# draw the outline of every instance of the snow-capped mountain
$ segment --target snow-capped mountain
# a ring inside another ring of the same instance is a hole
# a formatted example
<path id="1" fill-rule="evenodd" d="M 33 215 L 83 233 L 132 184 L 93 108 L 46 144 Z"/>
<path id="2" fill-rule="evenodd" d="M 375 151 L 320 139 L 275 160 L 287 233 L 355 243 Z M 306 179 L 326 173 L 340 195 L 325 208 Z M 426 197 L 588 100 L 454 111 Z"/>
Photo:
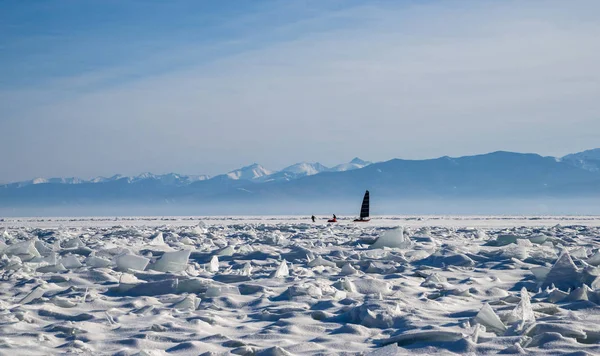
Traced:
<path id="1" fill-rule="evenodd" d="M 325 172 L 334 172 L 347 171 L 355 169 L 359 169 L 365 167 L 371 163 L 362 160 L 358 158 L 354 158 L 351 162 L 338 165 L 331 168 L 325 166 L 318 162 L 301 162 L 287 167 L 270 175 L 260 178 L 260 182 L 283 181 L 289 181 L 304 177 L 316 175 Z"/>
<path id="2" fill-rule="evenodd" d="M 171 173 L 161 175 L 157 175 L 147 172 L 134 177 L 129 177 L 128 179 L 130 183 L 132 183 L 150 179 L 155 180 L 160 182 L 164 185 L 170 185 L 181 186 L 190 184 L 197 181 L 206 180 L 211 177 L 204 175 L 182 175 Z"/>
<path id="3" fill-rule="evenodd" d="M 317 162 L 313 163 L 306 162 L 302 162 L 287 167 L 278 172 L 276 172 L 262 179 L 263 182 L 272 181 L 288 181 L 325 172 L 329 169 L 323 165 Z"/>
<path id="4" fill-rule="evenodd" d="M 194 182 L 207 180 L 211 178 L 209 175 L 188 175 L 184 177 L 186 177 L 188 178 L 190 182 Z"/>
<path id="5" fill-rule="evenodd" d="M 357 169 L 361 169 L 373 163 L 371 162 L 365 161 L 361 159 L 357 157 L 348 163 L 344 163 L 333 167 L 329 170 L 332 171 L 337 171 L 335 172 L 347 171 Z"/>
<path id="6" fill-rule="evenodd" d="M 590 171 L 596 172 L 600 171 L 600 149 L 592 149 L 581 152 L 567 155 L 560 159 L 565 162 L 580 168 Z"/>
<path id="7" fill-rule="evenodd" d="M 305 162 L 301 162 L 284 168 L 281 172 L 285 172 L 293 174 L 298 177 L 303 176 L 308 176 L 320 173 L 328 170 L 328 168 L 317 162 L 313 163 Z"/>
<path id="8" fill-rule="evenodd" d="M 273 173 L 262 166 L 256 163 L 241 168 L 240 169 L 234 170 L 226 174 L 226 177 L 232 180 L 257 180 L 263 177 L 271 175 Z"/>
<path id="9" fill-rule="evenodd" d="M 198 181 L 206 180 L 210 178 L 210 176 L 204 175 L 181 175 L 173 173 L 157 175 L 147 172 L 136 176 L 125 176 L 118 174 L 107 178 L 101 176 L 86 180 L 74 177 L 68 178 L 37 178 L 30 180 L 7 184 L 4 186 L 24 187 L 29 185 L 48 184 L 92 184 L 112 182 L 121 180 L 125 180 L 129 183 L 134 183 L 150 179 L 159 181 L 165 185 L 186 185 Z"/>
<path id="10" fill-rule="evenodd" d="M 49 178 L 51 179 L 37 178 L 33 180 L 32 179 L 32 184 L 42 184 L 46 183 L 63 184 L 79 184 L 85 181 L 75 177 L 70 177 L 68 178 Z"/>
<path id="11" fill-rule="evenodd" d="M 80 184 L 86 181 L 79 178 L 73 177 L 67 178 L 35 178 L 30 180 L 13 183 L 9 184 L 19 187 L 22 187 L 30 185 L 45 184 Z"/>

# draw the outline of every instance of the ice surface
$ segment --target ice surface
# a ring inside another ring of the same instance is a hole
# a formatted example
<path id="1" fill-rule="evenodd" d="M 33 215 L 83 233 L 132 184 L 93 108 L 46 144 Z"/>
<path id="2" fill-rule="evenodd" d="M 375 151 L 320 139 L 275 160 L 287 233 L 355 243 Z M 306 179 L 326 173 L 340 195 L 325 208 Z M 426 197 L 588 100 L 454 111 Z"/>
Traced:
<path id="1" fill-rule="evenodd" d="M 422 260 L 416 262 L 424 265 L 441 268 L 448 266 L 455 266 L 470 267 L 474 265 L 475 263 L 471 258 L 464 254 L 460 253 L 456 253 L 452 251 L 448 250 L 441 250 L 437 251 L 428 257 Z"/>
<path id="2" fill-rule="evenodd" d="M 573 258 L 575 258 L 584 260 L 588 258 L 587 250 L 585 248 L 581 247 L 580 248 L 576 248 L 569 251 L 570 256 Z"/>
<path id="3" fill-rule="evenodd" d="M 162 232 L 158 232 L 152 239 L 149 243 L 149 245 L 156 246 L 160 246 L 165 244 L 164 238 Z"/>
<path id="4" fill-rule="evenodd" d="M 282 260 L 277 268 L 277 270 L 270 276 L 273 278 L 283 278 L 289 276 L 289 271 L 286 260 Z"/>
<path id="5" fill-rule="evenodd" d="M 543 244 L 548 238 L 548 236 L 544 235 L 536 235 L 534 236 L 530 236 L 529 239 L 532 243 L 539 244 Z"/>
<path id="6" fill-rule="evenodd" d="M 518 239 L 521 237 L 511 234 L 501 234 L 503 235 L 498 235 L 494 241 L 490 241 L 487 245 L 498 246 L 505 246 L 511 244 L 516 244 Z"/>
<path id="7" fill-rule="evenodd" d="M 250 276 L 252 273 L 252 266 L 250 262 L 246 262 L 243 267 L 242 270 L 242 275 L 245 276 Z"/>
<path id="8" fill-rule="evenodd" d="M 84 261 L 87 266 L 94 268 L 104 268 L 109 266 L 112 264 L 110 260 L 104 258 L 93 256 L 88 256 Z"/>
<path id="9" fill-rule="evenodd" d="M 178 251 L 170 252 L 165 252 L 154 264 L 150 265 L 149 269 L 162 272 L 179 272 L 183 271 L 187 268 L 188 262 L 189 257 L 192 250 L 186 249 Z"/>
<path id="10" fill-rule="evenodd" d="M 437 273 L 434 272 L 429 275 L 421 285 L 421 286 L 431 288 L 438 288 L 442 289 L 447 282 L 447 280 L 445 277 L 441 276 Z"/>
<path id="11" fill-rule="evenodd" d="M 219 260 L 217 256 L 215 255 L 214 257 L 213 255 L 210 261 L 209 268 L 208 267 L 209 272 L 216 273 L 219 271 Z"/>
<path id="12" fill-rule="evenodd" d="M 240 293 L 238 289 L 234 286 L 224 285 L 212 285 L 207 288 L 205 295 L 207 297 L 219 297 L 228 294 L 239 295 Z"/>
<path id="13" fill-rule="evenodd" d="M 400 355 L 402 351 L 401 350 L 397 344 L 393 343 L 392 343 L 388 345 L 380 348 L 367 354 L 367 356 L 393 356 Z"/>
<path id="14" fill-rule="evenodd" d="M 38 252 L 41 256 L 47 256 L 53 253 L 54 253 L 53 249 L 49 246 L 43 242 L 36 239 L 34 243 L 34 246 Z"/>
<path id="15" fill-rule="evenodd" d="M 547 301 L 552 303 L 556 303 L 560 302 L 564 300 L 568 297 L 569 293 L 557 289 L 553 289 L 550 293 L 548 293 Z"/>
<path id="16" fill-rule="evenodd" d="M 32 302 L 42 297 L 49 289 L 49 287 L 45 284 L 41 284 L 36 287 L 29 292 L 23 299 L 19 301 L 19 304 L 27 304 Z"/>
<path id="17" fill-rule="evenodd" d="M 420 342 L 420 343 L 445 342 L 457 341 L 463 338 L 465 336 L 462 333 L 450 331 L 439 330 L 427 330 L 429 331 L 415 332 L 410 332 L 398 335 L 390 338 L 381 342 L 385 345 L 392 343 L 396 343 L 400 346 L 404 346 Z"/>
<path id="18" fill-rule="evenodd" d="M 133 284 L 127 283 L 120 283 L 118 287 L 114 291 L 117 295 L 134 296 L 154 296 L 177 293 L 178 287 L 178 279 L 168 279 L 170 280 L 165 280 L 149 282 L 145 282 Z"/>
<path id="19" fill-rule="evenodd" d="M 376 217 L 368 224 L 356 224 L 342 218 L 338 224 L 306 223 L 307 217 L 210 217 L 211 224 L 198 226 L 198 219 L 190 217 L 142 218 L 0 219 L 0 233 L 5 228 L 10 236 L 0 246 L 0 317 L 3 335 L 0 345 L 9 354 L 24 350 L 33 355 L 60 354 L 108 354 L 112 355 L 159 354 L 230 354 L 359 355 L 372 353 L 493 355 L 507 353 L 524 353 L 533 355 L 600 354 L 600 283 L 600 270 L 592 266 L 600 247 L 600 219 L 589 217 L 542 218 L 513 217 Z M 404 225 L 403 238 L 410 235 L 409 248 L 368 246 L 374 240 L 384 241 L 392 226 Z"/>
<path id="20" fill-rule="evenodd" d="M 196 310 L 198 307 L 200 303 L 200 299 L 197 298 L 194 294 L 190 294 L 178 302 L 177 302 L 172 306 L 174 309 L 181 310 Z"/>
<path id="21" fill-rule="evenodd" d="M 330 267 L 336 267 L 336 265 L 334 262 L 328 261 L 319 256 L 317 257 L 308 263 L 308 266 L 311 267 L 323 266 Z"/>
<path id="22" fill-rule="evenodd" d="M 371 246 L 372 249 L 387 247 L 394 248 L 407 249 L 412 246 L 411 240 L 404 233 L 404 227 L 396 227 L 396 228 L 383 232 L 379 237 Z"/>
<path id="23" fill-rule="evenodd" d="M 357 274 L 358 272 L 349 262 L 342 267 L 340 275 L 350 275 Z"/>
<path id="24" fill-rule="evenodd" d="M 552 285 L 562 290 L 566 290 L 579 287 L 582 283 L 582 275 L 580 270 L 576 266 L 570 256 L 568 251 L 564 251 L 549 271 L 541 287 L 544 288 Z"/>
<path id="25" fill-rule="evenodd" d="M 507 329 L 504 324 L 488 303 L 485 303 L 478 313 L 475 317 L 474 320 L 479 323 L 485 326 L 487 330 L 494 331 L 501 333 L 504 333 Z"/>
<path id="26" fill-rule="evenodd" d="M 128 269 L 144 271 L 150 260 L 144 257 L 131 254 L 124 254 L 116 258 L 116 263 L 119 270 L 127 271 Z"/>
<path id="27" fill-rule="evenodd" d="M 528 291 L 523 287 L 521 290 L 520 295 L 521 299 L 518 305 L 512 310 L 507 319 L 507 323 L 519 323 L 519 330 L 523 328 L 526 323 L 535 322 L 535 317 L 534 312 L 532 308 Z"/>
<path id="28" fill-rule="evenodd" d="M 533 273 L 537 280 L 542 281 L 544 281 L 547 277 L 548 273 L 550 272 L 550 268 L 548 267 L 543 266 L 539 266 L 537 267 L 533 267 L 529 270 Z"/>
<path id="29" fill-rule="evenodd" d="M 215 254 L 218 256 L 231 256 L 235 253 L 235 249 L 233 246 L 229 245 L 220 250 Z"/>
<path id="30" fill-rule="evenodd" d="M 63 248 L 68 249 L 80 247 L 85 247 L 85 243 L 82 242 L 80 238 L 77 237 L 61 242 L 60 246 Z"/>
<path id="31" fill-rule="evenodd" d="M 73 255 L 69 255 L 60 259 L 59 263 L 63 265 L 66 269 L 78 268 L 82 266 L 82 264 L 77 257 Z"/>
<path id="32" fill-rule="evenodd" d="M 6 229 L 4 229 L 1 236 L 2 238 L 5 242 L 11 240 L 12 240 L 12 236 L 10 235 Z"/>
<path id="33" fill-rule="evenodd" d="M 524 246 L 521 244 L 513 244 L 503 247 L 502 254 L 503 257 L 508 258 L 514 258 L 523 261 L 529 257 L 528 248 L 529 247 Z"/>
<path id="34" fill-rule="evenodd" d="M 582 285 L 584 286 L 575 289 L 568 295 L 567 300 L 572 301 L 587 301 L 589 300 L 588 293 L 590 290 L 586 285 Z"/>
<path id="35" fill-rule="evenodd" d="M 591 265 L 596 266 L 600 266 L 600 252 L 596 252 L 593 256 L 589 258 L 586 262 Z"/>
<path id="36" fill-rule="evenodd" d="M 23 260 L 27 260 L 31 259 L 35 257 L 41 257 L 40 253 L 39 253 L 35 247 L 35 243 L 34 239 L 29 241 L 26 241 L 13 244 L 8 246 L 4 251 L 5 254 L 10 255 L 18 256 Z"/>

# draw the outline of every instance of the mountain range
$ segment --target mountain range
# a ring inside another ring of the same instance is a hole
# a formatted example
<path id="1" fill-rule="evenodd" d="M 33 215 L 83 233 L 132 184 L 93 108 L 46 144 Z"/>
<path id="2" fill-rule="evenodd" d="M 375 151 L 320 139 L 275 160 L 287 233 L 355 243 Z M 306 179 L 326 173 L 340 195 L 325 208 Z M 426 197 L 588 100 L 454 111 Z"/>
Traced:
<path id="1" fill-rule="evenodd" d="M 96 205 L 115 206 L 153 206 L 158 205 L 179 206 L 221 206 L 224 213 L 237 206 L 247 206 L 249 212 L 269 212 L 294 213 L 293 204 L 301 205 L 321 203 L 325 206 L 350 203 L 357 205 L 365 189 L 371 190 L 372 201 L 383 206 L 392 206 L 400 202 L 412 201 L 418 204 L 423 201 L 494 200 L 519 199 L 600 199 L 600 148 L 556 158 L 534 154 L 499 151 L 485 154 L 452 158 L 447 156 L 434 159 L 416 160 L 393 159 L 388 161 L 372 163 L 355 158 L 351 162 L 329 168 L 317 163 L 297 163 L 276 172 L 269 171 L 257 163 L 217 176 L 190 176 L 175 174 L 156 175 L 148 173 L 133 177 L 116 176 L 89 180 L 74 178 L 35 179 L 0 186 L 0 208 L 7 209 L 77 206 L 83 207 Z M 270 211 L 267 206 L 279 207 Z"/>
<path id="2" fill-rule="evenodd" d="M 365 161 L 355 157 L 353 160 L 347 163 L 340 164 L 330 168 L 318 163 L 301 162 L 287 167 L 279 171 L 271 171 L 256 163 L 213 177 L 206 175 L 183 175 L 173 173 L 158 175 L 147 172 L 136 176 L 125 176 L 118 174 L 107 178 L 101 176 L 87 180 L 75 177 L 61 178 L 36 178 L 29 180 L 0 185 L 0 188 L 21 188 L 29 185 L 44 184 L 78 184 L 105 183 L 115 181 L 124 181 L 128 183 L 136 183 L 147 180 L 155 180 L 165 185 L 182 186 L 201 181 L 212 179 L 240 180 L 254 182 L 281 181 L 287 181 L 324 172 L 339 172 L 362 168 L 372 163 Z"/>

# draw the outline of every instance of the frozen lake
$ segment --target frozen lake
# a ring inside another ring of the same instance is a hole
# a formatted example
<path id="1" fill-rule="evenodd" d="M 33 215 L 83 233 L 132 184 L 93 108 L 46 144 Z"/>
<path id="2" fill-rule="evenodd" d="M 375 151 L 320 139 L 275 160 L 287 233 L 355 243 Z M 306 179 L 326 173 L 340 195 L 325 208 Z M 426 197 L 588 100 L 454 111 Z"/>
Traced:
<path id="1" fill-rule="evenodd" d="M 361 224 L 351 223 L 351 217 L 339 217 L 339 224 L 327 224 L 322 216 L 313 224 L 308 217 L 247 217 L 7 218 L 0 221 L 0 326 L 0 354 L 41 355 L 67 353 L 122 355 L 208 355 L 421 354 L 492 354 L 521 353 L 545 355 L 600 353 L 600 252 L 600 218 L 587 216 L 383 216 Z"/>
<path id="2" fill-rule="evenodd" d="M 229 225 L 244 223 L 258 224 L 305 223 L 312 223 L 309 216 L 149 216 L 147 217 L 29 217 L 6 218 L 0 219 L 0 228 L 17 227 L 31 227 L 50 228 L 63 226 L 68 227 L 96 227 L 120 225 L 131 226 L 159 226 L 163 225 L 182 226 L 192 226 L 202 221 L 208 224 Z M 418 215 L 413 216 L 409 215 L 405 216 L 399 215 L 395 216 L 383 216 L 373 217 L 367 226 L 397 226 L 418 227 L 431 226 L 456 227 L 475 227 L 484 228 L 493 227 L 536 226 L 573 225 L 600 226 L 600 216 L 525 216 L 521 215 L 485 216 Z M 354 216 L 338 216 L 339 225 L 353 224 Z M 317 217 L 316 224 L 324 224 L 329 217 Z"/>

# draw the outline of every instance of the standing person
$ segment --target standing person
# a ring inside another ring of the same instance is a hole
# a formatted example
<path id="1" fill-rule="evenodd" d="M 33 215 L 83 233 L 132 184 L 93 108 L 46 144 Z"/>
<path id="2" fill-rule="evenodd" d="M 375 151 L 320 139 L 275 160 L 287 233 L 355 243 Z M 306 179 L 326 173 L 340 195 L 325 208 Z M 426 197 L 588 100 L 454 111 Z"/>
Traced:
<path id="1" fill-rule="evenodd" d="M 311 218 L 313 223 L 314 221 L 315 223 L 315 219 L 316 219 L 314 215 L 313 214 Z"/>

